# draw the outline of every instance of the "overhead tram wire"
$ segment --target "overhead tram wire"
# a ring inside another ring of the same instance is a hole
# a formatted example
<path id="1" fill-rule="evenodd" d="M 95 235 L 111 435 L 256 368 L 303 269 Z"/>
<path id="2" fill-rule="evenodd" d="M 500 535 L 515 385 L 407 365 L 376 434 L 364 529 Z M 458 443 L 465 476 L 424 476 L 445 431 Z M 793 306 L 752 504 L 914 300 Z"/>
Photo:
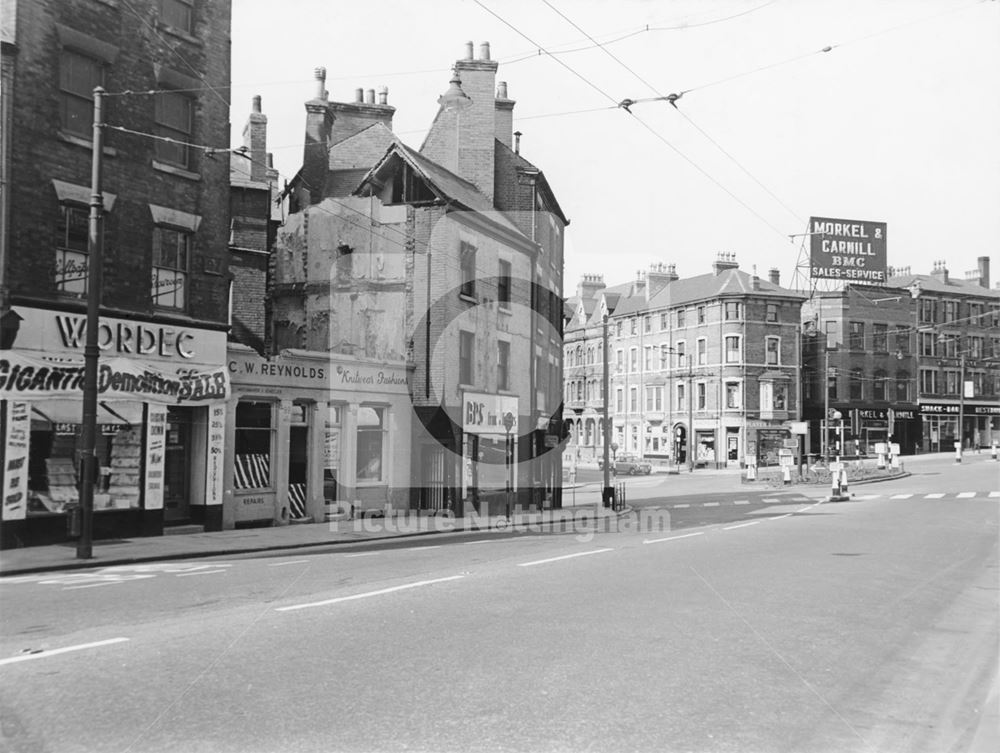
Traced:
<path id="1" fill-rule="evenodd" d="M 626 109 L 632 117 L 652 134 L 656 138 L 688 163 L 763 223 L 784 238 L 789 237 L 787 233 L 780 230 L 703 168 L 682 152 L 651 126 L 637 116 Z M 540 49 L 578 78 L 617 106 L 620 102 L 556 56 L 550 54 L 539 45 Z M 532 44 L 538 44 L 526 34 L 487 6 L 480 0 L 474 0 L 475 3 Z"/>

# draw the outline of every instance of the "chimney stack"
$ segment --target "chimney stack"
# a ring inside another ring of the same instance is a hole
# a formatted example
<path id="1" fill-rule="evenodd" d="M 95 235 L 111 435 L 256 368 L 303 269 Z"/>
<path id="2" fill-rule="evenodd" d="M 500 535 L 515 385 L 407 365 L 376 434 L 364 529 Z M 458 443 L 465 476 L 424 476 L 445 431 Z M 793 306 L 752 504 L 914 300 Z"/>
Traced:
<path id="1" fill-rule="evenodd" d="M 360 132 L 377 123 L 381 123 L 391 131 L 395 108 L 388 104 L 388 88 L 384 85 L 378 89 L 378 99 L 376 103 L 375 88 L 354 88 L 354 102 L 329 102 L 329 108 L 334 118 L 330 142 L 331 146 L 344 140 Z"/>
<path id="2" fill-rule="evenodd" d="M 738 269 L 739 265 L 736 261 L 736 256 L 734 252 L 718 252 L 716 260 L 713 264 L 713 273 L 718 274 L 727 269 Z"/>
<path id="3" fill-rule="evenodd" d="M 990 286 L 990 256 L 981 256 L 977 258 L 980 282 L 981 286 L 988 289 Z"/>
<path id="4" fill-rule="evenodd" d="M 939 260 L 934 263 L 931 275 L 946 285 L 949 281 L 949 273 L 944 260 Z"/>
<path id="5" fill-rule="evenodd" d="M 497 135 L 496 72 L 499 64 L 491 59 L 489 44 L 484 42 L 480 48 L 480 59 L 473 59 L 473 45 L 470 41 L 466 46 L 464 59 L 456 61 L 454 68 L 465 96 L 461 105 L 456 108 L 448 109 L 443 106 L 420 150 L 422 154 L 470 182 L 492 203 L 495 191 L 494 178 L 495 144 Z"/>
<path id="6" fill-rule="evenodd" d="M 662 262 L 655 262 L 650 264 L 647 274 L 647 278 L 646 291 L 647 301 L 667 287 L 669 283 L 677 279 L 677 275 L 673 264 L 668 265 Z"/>
<path id="7" fill-rule="evenodd" d="M 577 296 L 582 299 L 591 299 L 596 298 L 597 294 L 606 287 L 602 274 L 584 274 L 577 288 Z"/>
<path id="8" fill-rule="evenodd" d="M 497 85 L 495 104 L 495 123 L 496 129 L 495 133 L 496 139 L 509 148 L 512 148 L 513 116 L 515 101 L 508 98 L 507 82 L 501 81 Z"/>
<path id="9" fill-rule="evenodd" d="M 780 272 L 778 268 L 772 267 L 769 271 L 769 282 L 776 287 L 780 287 Z"/>
<path id="10" fill-rule="evenodd" d="M 246 156 L 250 159 L 249 170 L 251 181 L 262 182 L 266 180 L 267 170 L 266 162 L 267 158 L 266 146 L 267 126 L 267 118 L 262 112 L 260 95 L 255 95 L 252 99 L 252 109 L 243 130 L 243 145 L 246 149 Z"/>
<path id="11" fill-rule="evenodd" d="M 308 193 L 308 199 L 301 203 L 317 203 L 321 200 L 323 188 L 328 168 L 328 154 L 334 117 L 330 109 L 325 86 L 326 72 L 325 67 L 314 68 L 315 89 L 315 97 L 305 103 L 307 113 L 303 163 L 301 174 L 301 188 Z"/>

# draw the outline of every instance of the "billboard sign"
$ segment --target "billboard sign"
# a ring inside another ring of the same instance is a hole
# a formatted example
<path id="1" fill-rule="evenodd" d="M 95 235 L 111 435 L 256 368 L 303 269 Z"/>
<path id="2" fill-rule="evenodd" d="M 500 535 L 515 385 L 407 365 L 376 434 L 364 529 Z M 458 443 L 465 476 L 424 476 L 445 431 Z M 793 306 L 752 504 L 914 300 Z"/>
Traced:
<path id="1" fill-rule="evenodd" d="M 886 223 L 876 222 L 811 217 L 809 223 L 810 253 L 810 277 L 817 278 L 881 284 L 887 281 Z"/>

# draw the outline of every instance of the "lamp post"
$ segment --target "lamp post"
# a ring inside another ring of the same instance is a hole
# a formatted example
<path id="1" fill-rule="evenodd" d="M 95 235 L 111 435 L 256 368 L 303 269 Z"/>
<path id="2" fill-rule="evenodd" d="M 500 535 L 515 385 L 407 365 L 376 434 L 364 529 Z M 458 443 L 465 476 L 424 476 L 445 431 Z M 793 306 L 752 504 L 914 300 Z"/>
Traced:
<path id="1" fill-rule="evenodd" d="M 92 535 L 94 488 L 97 468 L 96 447 L 97 422 L 98 370 L 99 353 L 98 338 L 103 260 L 100 235 L 100 227 L 103 211 L 101 180 L 103 149 L 103 87 L 95 87 L 94 92 L 91 193 L 88 229 L 88 301 L 84 355 L 84 370 L 80 458 L 81 474 L 79 491 L 80 513 L 80 534 L 77 544 L 77 558 L 86 559 L 92 558 Z"/>
<path id="2" fill-rule="evenodd" d="M 603 396 L 603 486 L 602 501 L 606 506 L 614 493 L 610 483 L 610 457 L 611 427 L 609 417 L 609 383 L 610 379 L 609 358 L 609 328 L 608 315 L 606 312 L 603 316 Z"/>

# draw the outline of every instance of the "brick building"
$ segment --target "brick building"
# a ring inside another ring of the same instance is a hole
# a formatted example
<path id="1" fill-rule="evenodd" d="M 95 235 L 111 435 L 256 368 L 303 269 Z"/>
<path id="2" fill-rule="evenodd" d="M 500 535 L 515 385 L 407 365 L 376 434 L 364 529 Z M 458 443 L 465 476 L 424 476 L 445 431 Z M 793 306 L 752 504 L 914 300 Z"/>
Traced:
<path id="1" fill-rule="evenodd" d="M 915 379 L 917 371 L 916 338 L 913 331 L 914 301 L 909 290 L 900 287 L 848 284 L 842 290 L 816 293 L 803 305 L 803 418 L 810 421 L 810 449 L 815 453 L 825 452 L 823 433 L 826 426 L 829 454 L 874 454 L 875 444 L 881 442 L 899 443 L 902 454 L 912 454 L 920 446 L 920 420 Z M 826 421 L 826 410 L 839 412 L 842 419 Z M 836 444 L 841 435 L 840 420 L 843 424 L 843 447 Z"/>
<path id="2" fill-rule="evenodd" d="M 789 435 L 787 423 L 800 417 L 800 369 L 799 332 L 802 295 L 780 286 L 777 270 L 772 270 L 767 281 L 740 270 L 733 254 L 719 254 L 710 274 L 678 279 L 670 266 L 655 265 L 635 279 L 628 292 L 607 303 L 611 324 L 609 354 L 611 361 L 610 410 L 613 426 L 612 438 L 620 452 L 700 466 L 776 463 L 781 444 Z"/>
<path id="3" fill-rule="evenodd" d="M 909 268 L 892 270 L 888 284 L 907 288 L 915 298 L 914 315 L 916 366 L 913 376 L 922 429 L 919 447 L 922 452 L 951 451 L 960 438 L 964 447 L 988 447 L 995 441 L 1000 442 L 1000 289 L 990 286 L 990 260 L 987 255 L 977 258 L 977 267 L 960 278 L 951 277 L 945 261 L 937 262 L 930 274 L 911 274 Z"/>
<path id="4" fill-rule="evenodd" d="M 221 437 L 208 428 L 224 416 L 228 389 L 223 360 L 228 319 L 228 163 L 191 144 L 224 147 L 229 142 L 230 3 L 136 0 L 128 5 L 70 0 L 3 3 L 3 196 L 0 225 L 3 337 L 2 379 L 4 472 L 3 546 L 65 539 L 67 506 L 77 501 L 77 446 L 82 411 L 79 387 L 89 291 L 88 215 L 91 198 L 94 86 L 104 87 L 103 210 L 99 240 L 102 252 L 100 431 L 97 450 L 100 472 L 95 497 L 94 536 L 159 534 L 167 524 L 194 523 L 209 530 L 221 527 L 222 476 L 216 456 Z"/>
<path id="5" fill-rule="evenodd" d="M 420 150 L 406 146 L 391 131 L 393 111 L 386 91 L 358 90 L 354 102 L 329 102 L 322 68 L 317 70 L 317 95 L 307 103 L 306 144 L 302 169 L 291 184 L 290 215 L 278 238 L 273 299 L 275 346 L 313 350 L 405 369 L 406 416 L 392 407 L 387 437 L 398 468 L 414 469 L 406 479 L 394 475 L 378 485 L 352 482 L 350 466 L 337 475 L 340 494 L 363 505 L 400 504 L 455 512 L 496 510 L 507 503 L 506 488 L 512 479 L 520 503 L 558 504 L 561 468 L 557 451 L 560 424 L 562 244 L 566 221 L 543 173 L 521 156 L 512 131 L 513 106 L 485 43 L 476 59 L 470 42 Z M 343 434 L 350 445 L 353 429 L 346 425 Z"/>

